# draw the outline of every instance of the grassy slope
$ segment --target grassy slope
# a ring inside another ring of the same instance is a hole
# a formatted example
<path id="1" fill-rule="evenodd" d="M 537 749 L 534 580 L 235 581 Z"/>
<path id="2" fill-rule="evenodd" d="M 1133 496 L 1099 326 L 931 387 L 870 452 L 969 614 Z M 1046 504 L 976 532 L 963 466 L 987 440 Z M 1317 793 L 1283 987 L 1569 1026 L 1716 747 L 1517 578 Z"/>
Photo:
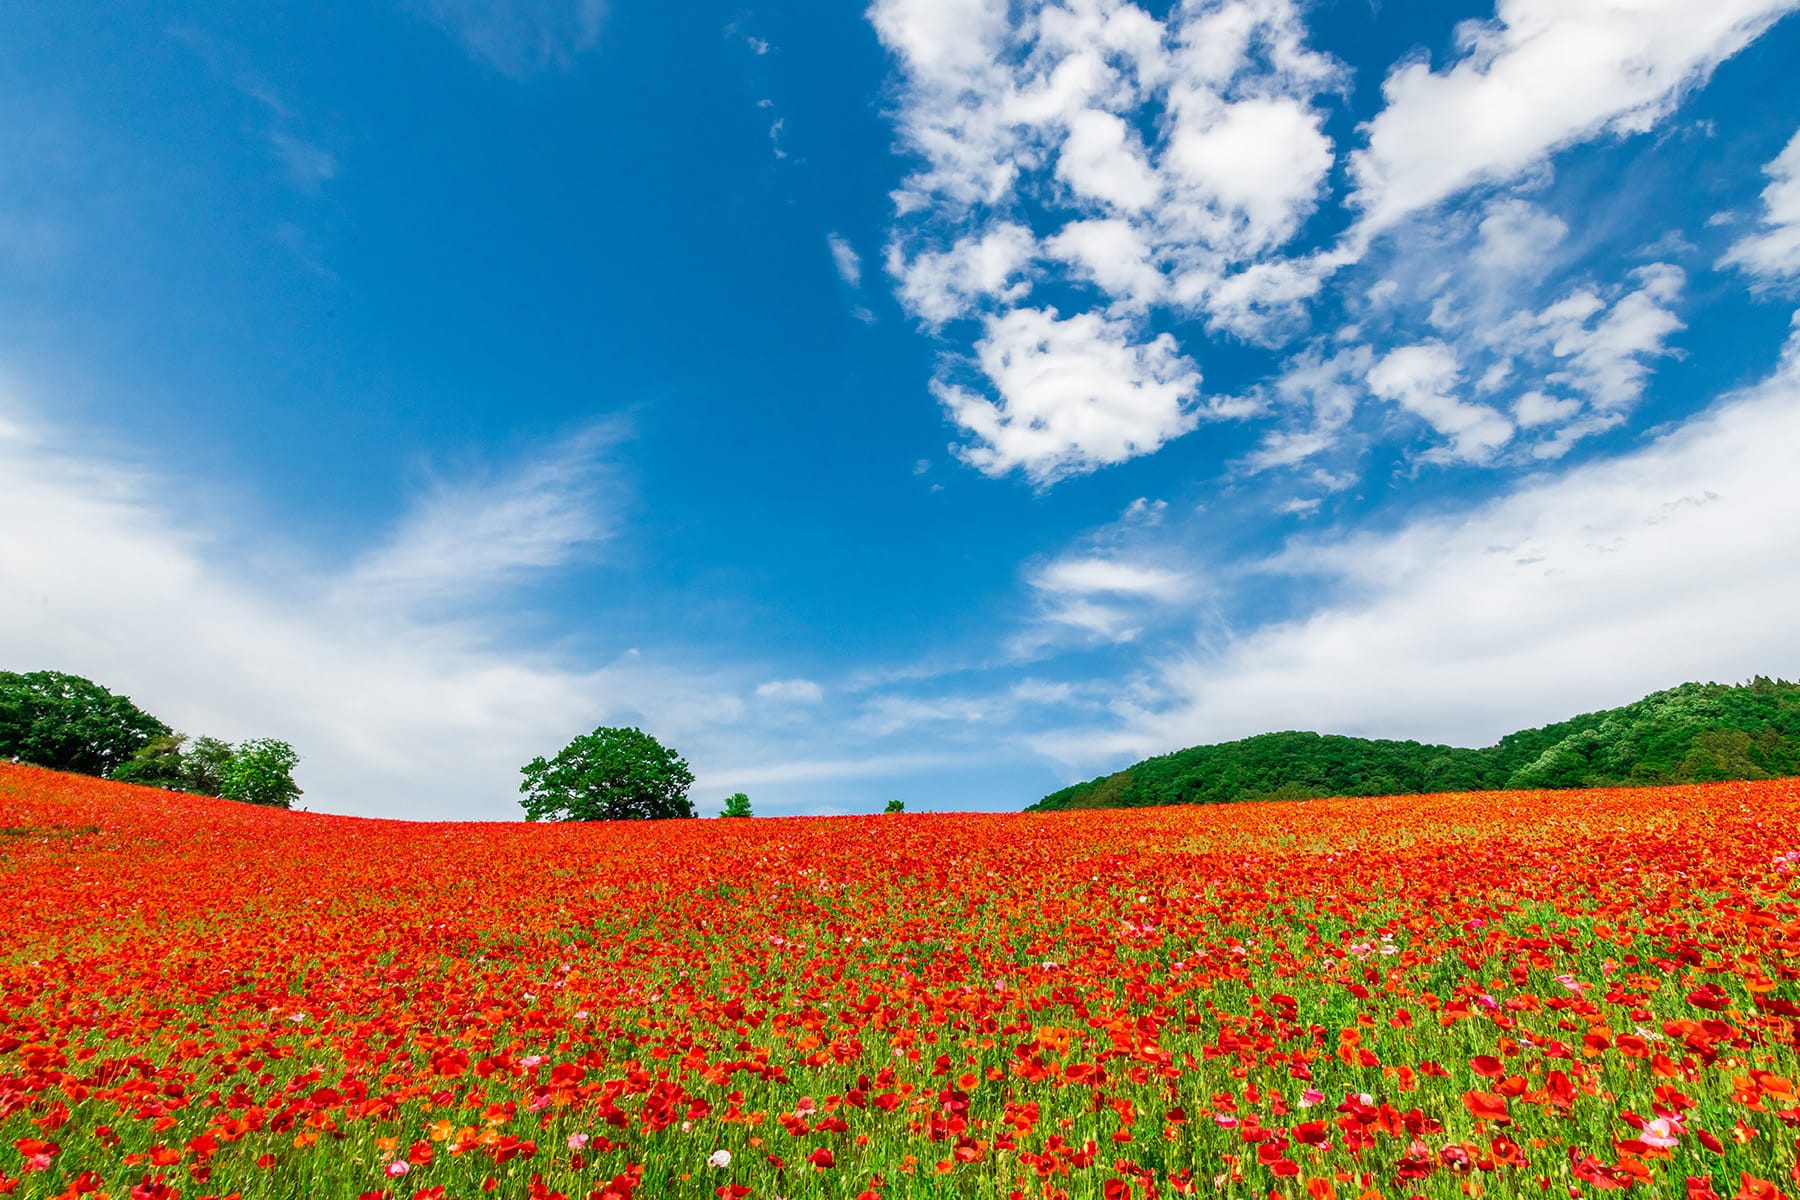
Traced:
<path id="1" fill-rule="evenodd" d="M 1232 742 L 1195 747 L 1152 758 L 1125 770 L 1055 792 L 1031 808 L 1039 811 L 1319 797 L 1412 794 L 1464 790 L 1589 787 L 1772 778 L 1800 774 L 1800 684 L 1761 678 L 1741 686 L 1691 683 L 1653 694 L 1629 705 L 1507 735 L 1492 747 L 1477 749 L 1297 732 L 1269 733 Z"/>

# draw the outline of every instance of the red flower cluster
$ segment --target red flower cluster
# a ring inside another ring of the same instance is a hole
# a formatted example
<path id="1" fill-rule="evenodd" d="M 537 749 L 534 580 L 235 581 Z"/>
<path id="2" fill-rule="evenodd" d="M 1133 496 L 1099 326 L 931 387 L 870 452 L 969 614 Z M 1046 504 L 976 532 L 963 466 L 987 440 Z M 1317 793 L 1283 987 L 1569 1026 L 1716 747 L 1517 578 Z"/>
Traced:
<path id="1" fill-rule="evenodd" d="M 1663 789 L 1435 796 L 1130 811 L 559 826 L 400 823 L 289 813 L 0 765 L 0 1195 L 171 1199 L 300 1195 L 533 1200 L 964 1195 L 1121 1200 L 1193 1194 L 1321 1200 L 1636 1194 L 1738 1200 L 1800 1195 L 1800 784 L 1790 781 Z"/>

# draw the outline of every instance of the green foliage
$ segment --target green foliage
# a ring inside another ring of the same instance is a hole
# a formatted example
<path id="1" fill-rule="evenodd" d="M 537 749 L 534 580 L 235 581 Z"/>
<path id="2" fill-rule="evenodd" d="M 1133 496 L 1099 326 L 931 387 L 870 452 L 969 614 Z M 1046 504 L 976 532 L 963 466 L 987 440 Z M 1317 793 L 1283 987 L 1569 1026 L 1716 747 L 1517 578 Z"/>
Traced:
<path id="1" fill-rule="evenodd" d="M 602 727 L 571 742 L 551 760 L 537 757 L 523 767 L 522 804 L 529 820 L 605 820 L 690 818 L 696 815 L 686 793 L 694 778 L 685 760 L 637 728 Z"/>
<path id="2" fill-rule="evenodd" d="M 897 799 L 891 799 L 886 802 L 883 812 L 887 814 L 899 814 L 905 812 L 905 806 L 904 801 Z"/>
<path id="3" fill-rule="evenodd" d="M 227 798 L 260 805 L 289 808 L 301 792 L 290 774 L 300 759 L 291 746 L 280 740 L 264 738 L 248 740 L 238 746 L 223 766 L 220 793 Z"/>
<path id="4" fill-rule="evenodd" d="M 178 733 L 155 738 L 110 774 L 113 780 L 210 796 L 222 795 L 234 759 L 242 755 L 235 778 L 242 795 L 230 797 L 286 807 L 301 793 L 288 775 L 298 758 L 286 743 L 266 740 L 246 743 L 238 749 L 217 738 L 199 737 L 189 745 L 186 736 Z"/>
<path id="5" fill-rule="evenodd" d="M 726 798 L 720 817 L 724 818 L 749 818 L 753 816 L 750 800 L 745 793 L 737 792 Z"/>
<path id="6" fill-rule="evenodd" d="M 1457 791 L 1647 785 L 1800 775 L 1800 684 L 1760 677 L 1740 686 L 1691 683 L 1651 695 L 1630 705 L 1508 735 L 1484 750 L 1295 732 L 1271 733 L 1223 744 L 1196 747 L 1146 760 L 1129 769 L 1055 792 L 1031 808 L 1040 811 L 1335 796 L 1357 796 Z"/>
<path id="7" fill-rule="evenodd" d="M 110 779 L 139 785 L 186 791 L 190 790 L 185 765 L 184 749 L 187 739 L 185 735 L 175 733 L 154 738 L 111 772 Z"/>
<path id="8" fill-rule="evenodd" d="M 122 697 L 89 680 L 59 672 L 41 671 L 26 673 L 0 672 L 0 758 L 14 758 L 43 767 L 95 776 L 107 776 L 153 740 L 172 735 L 171 728 Z"/>
<path id="9" fill-rule="evenodd" d="M 221 794 L 224 783 L 226 769 L 234 753 L 233 746 L 217 738 L 203 736 L 195 739 L 183 755 L 182 767 L 186 781 L 186 790 L 197 794 L 217 796 Z"/>

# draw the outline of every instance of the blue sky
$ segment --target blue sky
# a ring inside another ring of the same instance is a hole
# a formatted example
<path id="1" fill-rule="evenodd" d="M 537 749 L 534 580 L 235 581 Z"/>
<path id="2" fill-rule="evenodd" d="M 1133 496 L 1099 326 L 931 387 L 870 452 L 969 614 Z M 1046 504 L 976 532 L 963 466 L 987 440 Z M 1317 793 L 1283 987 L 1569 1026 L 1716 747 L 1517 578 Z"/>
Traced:
<path id="1" fill-rule="evenodd" d="M 889 0 L 858 6 L 642 5 L 594 0 L 405 0 L 348 8 L 13 6 L 0 30 L 0 665 L 89 674 L 191 732 L 291 740 L 312 808 L 402 817 L 514 817 L 519 764 L 598 724 L 639 724 L 690 757 L 703 812 L 743 789 L 761 814 L 1018 807 L 1065 783 L 1182 746 L 1284 727 L 1472 743 L 1687 680 L 1798 674 L 1800 342 L 1792 330 L 1800 279 L 1800 0 L 1502 0 L 1489 4 Z"/>

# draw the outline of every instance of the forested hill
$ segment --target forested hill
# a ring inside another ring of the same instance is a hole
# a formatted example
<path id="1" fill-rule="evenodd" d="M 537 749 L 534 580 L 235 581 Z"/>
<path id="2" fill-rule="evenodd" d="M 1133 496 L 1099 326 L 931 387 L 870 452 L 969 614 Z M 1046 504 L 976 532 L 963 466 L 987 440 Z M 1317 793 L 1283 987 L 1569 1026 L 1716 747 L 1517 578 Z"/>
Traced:
<path id="1" fill-rule="evenodd" d="M 1194 747 L 1146 760 L 1117 773 L 1059 790 L 1029 808 L 1034 811 L 1228 802 L 1241 800 L 1399 794 L 1516 788 L 1565 788 L 1771 778 L 1800 775 L 1800 684 L 1760 677 L 1742 686 L 1688 683 L 1612 710 L 1581 715 L 1560 723 L 1508 734 L 1493 746 L 1478 749 L 1298 732 L 1269 733 L 1232 742 Z"/>

